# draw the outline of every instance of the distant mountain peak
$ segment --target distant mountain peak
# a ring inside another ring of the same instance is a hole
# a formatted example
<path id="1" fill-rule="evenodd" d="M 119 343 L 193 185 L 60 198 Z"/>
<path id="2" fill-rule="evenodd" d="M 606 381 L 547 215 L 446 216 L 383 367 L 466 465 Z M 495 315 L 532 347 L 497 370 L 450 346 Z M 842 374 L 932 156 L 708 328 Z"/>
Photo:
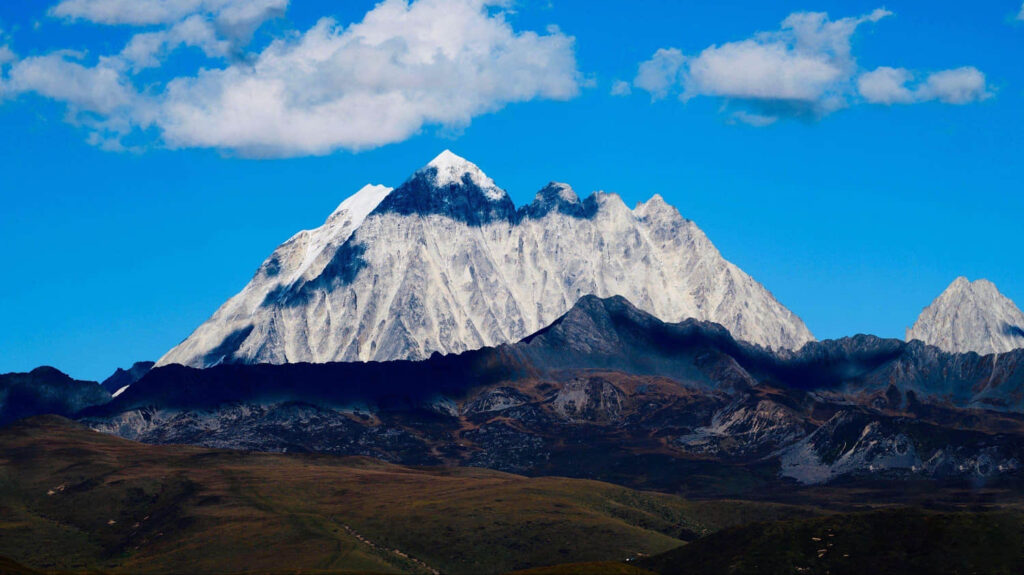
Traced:
<path id="1" fill-rule="evenodd" d="M 950 352 L 963 353 L 971 351 L 983 354 L 1007 352 L 1019 348 L 1024 348 L 1024 313 L 989 280 L 981 279 L 971 281 L 962 276 L 955 279 L 921 314 L 913 327 L 907 330 L 906 339 L 910 341 L 916 339 Z"/>

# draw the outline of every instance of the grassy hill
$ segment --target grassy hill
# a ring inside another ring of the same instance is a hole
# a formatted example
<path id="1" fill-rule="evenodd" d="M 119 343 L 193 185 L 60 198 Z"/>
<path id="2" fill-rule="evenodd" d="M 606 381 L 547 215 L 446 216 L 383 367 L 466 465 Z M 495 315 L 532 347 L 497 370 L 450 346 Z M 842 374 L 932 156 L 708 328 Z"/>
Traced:
<path id="1" fill-rule="evenodd" d="M 0 554 L 31 568 L 141 573 L 304 572 L 495 573 L 561 563 L 620 560 L 665 552 L 697 537 L 731 526 L 750 522 L 811 516 L 815 509 L 776 504 L 729 501 L 692 502 L 670 495 L 636 491 L 600 482 L 547 477 L 532 478 L 473 468 L 413 469 L 364 458 L 235 452 L 186 446 L 150 446 L 102 434 L 61 418 L 46 415 L 0 430 Z"/>

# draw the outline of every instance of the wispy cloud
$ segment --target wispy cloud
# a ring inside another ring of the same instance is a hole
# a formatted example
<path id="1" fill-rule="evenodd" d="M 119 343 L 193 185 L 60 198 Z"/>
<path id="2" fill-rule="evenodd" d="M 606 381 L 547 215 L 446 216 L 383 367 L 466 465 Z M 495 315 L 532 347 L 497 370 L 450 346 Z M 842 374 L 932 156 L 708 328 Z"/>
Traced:
<path id="1" fill-rule="evenodd" d="M 876 23 L 892 14 L 886 9 L 878 9 L 866 15 L 833 20 L 825 13 L 800 12 L 789 15 L 776 31 L 759 33 L 745 40 L 709 46 L 694 56 L 687 56 L 676 48 L 660 49 L 648 60 L 640 63 L 633 85 L 659 99 L 675 93 L 683 102 L 699 97 L 720 98 L 735 121 L 756 126 L 767 126 L 782 118 L 819 119 L 835 111 L 861 101 L 884 104 L 924 102 L 931 100 L 961 104 L 983 99 L 989 95 L 984 74 L 972 67 L 932 72 L 918 85 L 910 85 L 915 74 L 902 68 L 882 68 L 862 74 L 852 53 L 852 37 L 862 25 Z"/>
<path id="2" fill-rule="evenodd" d="M 145 26 L 118 53 L 102 56 L 90 65 L 78 54 L 61 52 L 15 61 L 9 73 L 11 94 L 33 93 L 66 103 L 76 121 L 93 131 L 89 140 L 115 149 L 120 138 L 140 129 L 155 128 L 165 145 L 174 148 L 191 147 L 214 148 L 252 156 L 291 156 L 329 153 L 337 149 L 358 150 L 403 141 L 430 124 L 455 130 L 466 126 L 475 117 L 513 103 L 542 98 L 560 100 L 576 97 L 583 82 L 576 66 L 574 39 L 552 26 L 543 33 L 515 30 L 502 10 L 503 2 L 488 0 L 385 0 L 368 12 L 361 21 L 347 25 L 325 17 L 309 30 L 289 32 L 259 51 L 238 55 L 250 44 L 253 33 L 262 23 L 284 13 L 288 0 L 62 0 L 49 13 L 70 22 L 86 21 L 104 25 Z M 169 55 L 182 46 L 199 48 L 211 62 L 190 75 L 169 78 L 141 92 L 135 88 L 136 73 L 161 66 Z"/>

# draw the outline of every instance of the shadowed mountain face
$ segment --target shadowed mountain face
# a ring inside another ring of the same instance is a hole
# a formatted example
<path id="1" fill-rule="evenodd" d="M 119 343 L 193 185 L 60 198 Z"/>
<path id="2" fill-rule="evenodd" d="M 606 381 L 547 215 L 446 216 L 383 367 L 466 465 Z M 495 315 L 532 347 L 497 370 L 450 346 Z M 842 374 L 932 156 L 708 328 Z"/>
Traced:
<path id="1" fill-rule="evenodd" d="M 111 394 L 116 394 L 136 382 L 151 370 L 155 363 L 151 361 L 135 362 L 128 370 L 117 368 L 115 372 L 101 383 L 101 386 Z"/>
<path id="2" fill-rule="evenodd" d="M 588 296 L 548 327 L 517 343 L 414 362 L 268 365 L 224 365 L 202 370 L 173 365 L 153 370 L 109 404 L 88 409 L 83 420 L 96 429 L 151 443 L 183 443 L 271 451 L 311 451 L 372 456 L 403 463 L 469 465 L 526 473 L 568 475 L 699 494 L 743 494 L 770 486 L 826 483 L 857 478 L 918 478 L 976 482 L 1013 481 L 1024 458 L 1024 372 L 1020 368 L 1024 351 L 990 356 L 948 354 L 922 344 L 865 336 L 808 344 L 798 351 L 777 354 L 733 339 L 722 326 L 693 320 L 665 324 L 619 297 L 604 299 Z"/>
<path id="3" fill-rule="evenodd" d="M 43 414 L 55 414 L 69 416 L 87 407 L 104 403 L 110 400 L 110 394 L 96 382 L 75 380 L 63 373 L 51 367 L 39 367 L 28 373 L 16 373 L 0 374 L 0 426 L 22 418 Z"/>

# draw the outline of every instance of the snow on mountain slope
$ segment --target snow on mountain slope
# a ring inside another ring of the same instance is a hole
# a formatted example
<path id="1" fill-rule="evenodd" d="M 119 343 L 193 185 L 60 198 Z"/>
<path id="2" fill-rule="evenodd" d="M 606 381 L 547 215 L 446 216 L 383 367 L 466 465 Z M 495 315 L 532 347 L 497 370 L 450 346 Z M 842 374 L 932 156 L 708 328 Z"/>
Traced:
<path id="1" fill-rule="evenodd" d="M 549 324 L 585 295 L 620 295 L 663 320 L 675 322 L 691 317 L 724 324 L 737 338 L 772 348 L 797 348 L 814 338 L 799 318 L 777 302 L 765 288 L 723 258 L 700 229 L 657 195 L 631 211 L 617 195 L 597 192 L 582 202 L 567 184 L 552 184 L 539 192 L 533 203 L 517 210 L 508 195 L 473 164 L 446 150 L 397 189 L 368 186 L 343 203 L 321 228 L 299 233 L 281 246 L 265 261 L 249 284 L 184 341 L 161 358 L 157 365 L 176 363 L 200 367 L 226 362 L 270 363 L 390 360 L 457 352 L 515 341 Z"/>
<path id="2" fill-rule="evenodd" d="M 982 354 L 1001 353 L 1024 347 L 1024 313 L 1009 299 L 1000 293 L 992 282 L 982 279 L 971 282 L 960 276 L 921 313 L 914 326 L 907 330 L 906 336 L 907 342 L 916 339 L 950 352 L 961 353 L 972 351 Z"/>

